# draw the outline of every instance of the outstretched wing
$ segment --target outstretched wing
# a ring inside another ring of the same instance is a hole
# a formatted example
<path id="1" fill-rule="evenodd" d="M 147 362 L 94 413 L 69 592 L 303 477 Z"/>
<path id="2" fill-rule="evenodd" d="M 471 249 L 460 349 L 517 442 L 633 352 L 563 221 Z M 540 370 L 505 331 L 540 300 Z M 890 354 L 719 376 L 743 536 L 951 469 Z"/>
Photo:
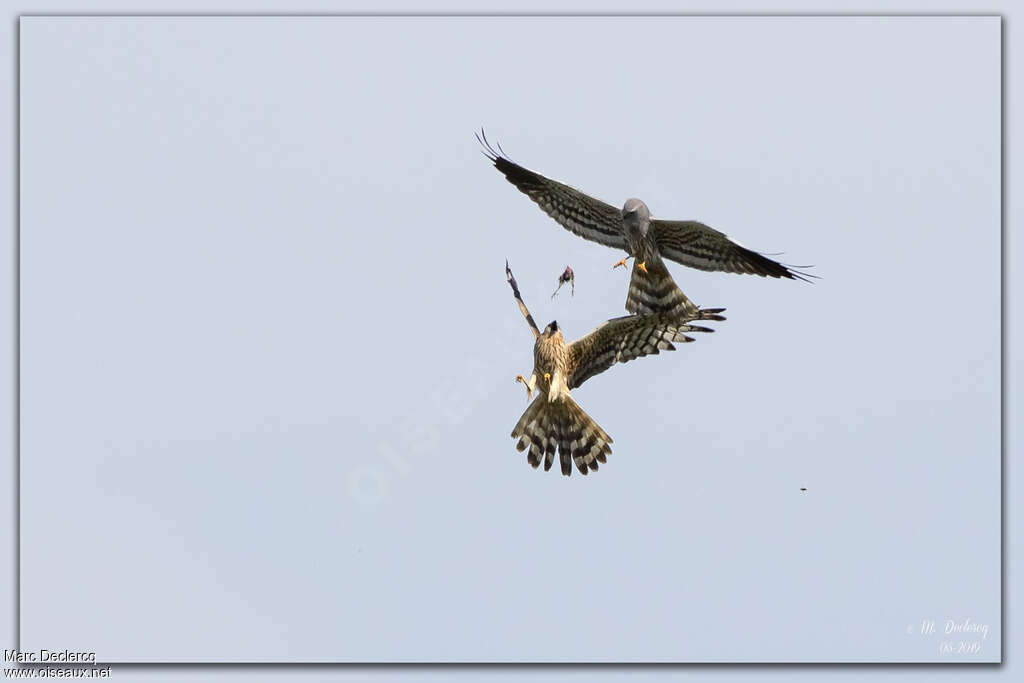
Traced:
<path id="1" fill-rule="evenodd" d="M 552 180 L 512 162 L 502 153 L 491 146 L 482 132 L 476 137 L 486 151 L 486 155 L 507 179 L 558 223 L 578 236 L 611 247 L 626 250 L 626 241 L 621 226 L 622 220 L 620 210 L 562 183 Z"/>
<path id="2" fill-rule="evenodd" d="M 507 281 L 512 289 L 514 297 L 528 325 L 533 333 L 534 337 L 538 337 L 540 332 L 533 318 L 522 299 L 519 291 L 517 283 L 511 271 L 507 259 L 505 268 Z"/>
<path id="3" fill-rule="evenodd" d="M 568 384 L 570 389 L 578 387 L 589 378 L 606 370 L 616 363 L 623 363 L 647 355 L 656 355 L 662 350 L 674 350 L 673 342 L 693 342 L 692 338 L 686 336 L 685 332 L 713 332 L 708 328 L 685 324 L 686 320 L 674 319 L 662 314 L 637 316 L 625 316 L 607 321 L 592 332 L 568 346 Z"/>
<path id="4" fill-rule="evenodd" d="M 653 219 L 650 225 L 661 255 L 681 264 L 702 270 L 754 274 L 768 277 L 807 280 L 810 275 L 797 271 L 738 244 L 723 233 L 696 221 L 673 221 Z"/>

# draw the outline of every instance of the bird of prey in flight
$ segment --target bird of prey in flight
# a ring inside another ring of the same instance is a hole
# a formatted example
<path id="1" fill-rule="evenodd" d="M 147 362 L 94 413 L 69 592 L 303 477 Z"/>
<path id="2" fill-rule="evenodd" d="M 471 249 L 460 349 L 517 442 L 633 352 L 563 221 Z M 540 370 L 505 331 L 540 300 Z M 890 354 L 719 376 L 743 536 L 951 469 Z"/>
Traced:
<path id="1" fill-rule="evenodd" d="M 536 390 L 540 393 L 527 408 L 511 432 L 519 452 L 527 451 L 527 462 L 536 469 L 543 459 L 545 472 L 550 469 L 557 450 L 563 475 L 570 476 L 573 462 L 581 474 L 597 470 L 611 452 L 612 439 L 573 399 L 569 391 L 617 363 L 624 363 L 643 356 L 657 354 L 662 350 L 674 350 L 673 342 L 692 342 L 686 332 L 713 332 L 708 328 L 685 324 L 688 320 L 662 314 L 632 315 L 609 320 L 584 337 L 567 345 L 556 320 L 539 330 L 523 301 L 511 270 L 506 261 L 506 277 L 521 311 L 534 335 L 534 367 L 529 380 L 519 374 L 515 381 L 525 383 L 528 401 Z"/>
<path id="2" fill-rule="evenodd" d="M 627 256 L 614 265 L 621 266 L 631 257 L 634 261 L 625 309 L 632 314 L 665 313 L 691 319 L 724 319 L 719 313 L 725 309 L 701 309 L 688 299 L 673 280 L 662 257 L 701 270 L 754 274 L 768 277 L 807 280 L 808 274 L 793 269 L 736 243 L 723 233 L 696 221 L 675 221 L 652 218 L 648 208 L 640 199 L 628 199 L 621 210 L 571 187 L 524 168 L 510 160 L 499 145 L 495 148 L 481 131 L 477 138 L 490 161 L 509 181 L 559 224 L 580 237 L 626 252 Z"/>

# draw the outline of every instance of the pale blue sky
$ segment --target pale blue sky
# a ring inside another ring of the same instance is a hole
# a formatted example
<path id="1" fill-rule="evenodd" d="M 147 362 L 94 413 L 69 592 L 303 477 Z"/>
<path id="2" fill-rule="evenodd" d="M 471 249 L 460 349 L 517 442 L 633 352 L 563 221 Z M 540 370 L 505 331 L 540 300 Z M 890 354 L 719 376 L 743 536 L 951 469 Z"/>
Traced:
<path id="1" fill-rule="evenodd" d="M 941 660 L 936 640 L 905 633 L 922 619 L 971 618 L 991 626 L 980 660 L 998 659 L 999 24 L 997 19 L 241 19 L 34 19 L 22 22 L 22 647 L 70 642 L 119 661 L 563 660 L 770 661 Z M 482 123 L 518 162 L 617 204 L 639 195 L 660 218 L 696 218 L 823 277 L 812 285 L 671 268 L 676 280 L 698 304 L 729 308 L 716 333 L 669 354 L 612 369 L 576 392 L 577 401 L 616 439 L 608 465 L 587 479 L 532 471 L 506 436 L 526 404 L 512 376 L 530 370 L 532 341 L 503 280 L 508 257 L 538 323 L 556 318 L 571 339 L 622 313 L 627 275 L 610 267 L 620 254 L 566 234 L 489 167 L 471 135 Z M 576 297 L 548 298 L 566 262 L 577 272 Z M 608 50 L 625 36 L 642 36 L 643 51 Z"/>

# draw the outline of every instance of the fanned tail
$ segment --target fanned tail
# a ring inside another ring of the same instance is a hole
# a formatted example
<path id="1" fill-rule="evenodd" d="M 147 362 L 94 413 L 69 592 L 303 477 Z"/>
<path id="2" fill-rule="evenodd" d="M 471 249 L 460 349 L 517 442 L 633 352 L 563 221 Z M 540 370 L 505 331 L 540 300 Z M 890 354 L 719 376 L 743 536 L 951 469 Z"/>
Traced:
<path id="1" fill-rule="evenodd" d="M 559 457 L 562 474 L 570 477 L 573 462 L 582 475 L 587 475 L 589 470 L 598 471 L 599 463 L 604 464 L 611 451 L 612 438 L 569 396 L 563 396 L 550 402 L 547 396 L 542 394 L 529 405 L 511 433 L 512 438 L 518 439 L 516 446 L 518 451 L 527 453 L 527 462 L 536 469 L 543 459 L 545 472 L 551 468 L 557 451 Z"/>
<path id="2" fill-rule="evenodd" d="M 673 318 L 684 320 L 725 320 L 724 316 L 719 315 L 725 308 L 701 309 L 686 296 L 674 281 L 660 256 L 652 255 L 644 260 L 635 257 L 625 307 L 630 314 L 644 315 L 654 313 L 663 313 Z"/>

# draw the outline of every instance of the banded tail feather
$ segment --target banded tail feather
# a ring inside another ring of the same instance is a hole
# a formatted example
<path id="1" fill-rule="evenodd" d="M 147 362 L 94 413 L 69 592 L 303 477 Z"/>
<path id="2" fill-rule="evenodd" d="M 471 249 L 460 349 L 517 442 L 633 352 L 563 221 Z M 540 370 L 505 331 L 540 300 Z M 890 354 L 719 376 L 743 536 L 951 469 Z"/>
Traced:
<path id="1" fill-rule="evenodd" d="M 516 450 L 526 452 L 528 464 L 537 469 L 543 460 L 545 472 L 551 468 L 556 451 L 559 457 L 562 474 L 570 477 L 573 463 L 582 475 L 586 475 L 590 470 L 597 471 L 611 452 L 612 439 L 570 396 L 564 395 L 552 401 L 542 394 L 527 407 L 511 434 L 512 438 L 517 439 Z"/>
<path id="2" fill-rule="evenodd" d="M 640 268 L 641 261 L 634 259 L 625 308 L 630 314 L 641 315 L 662 313 L 673 319 L 688 320 L 726 320 L 724 316 L 720 315 L 724 308 L 701 309 L 686 296 L 674 281 L 661 258 L 655 255 L 643 262 L 646 272 Z"/>

